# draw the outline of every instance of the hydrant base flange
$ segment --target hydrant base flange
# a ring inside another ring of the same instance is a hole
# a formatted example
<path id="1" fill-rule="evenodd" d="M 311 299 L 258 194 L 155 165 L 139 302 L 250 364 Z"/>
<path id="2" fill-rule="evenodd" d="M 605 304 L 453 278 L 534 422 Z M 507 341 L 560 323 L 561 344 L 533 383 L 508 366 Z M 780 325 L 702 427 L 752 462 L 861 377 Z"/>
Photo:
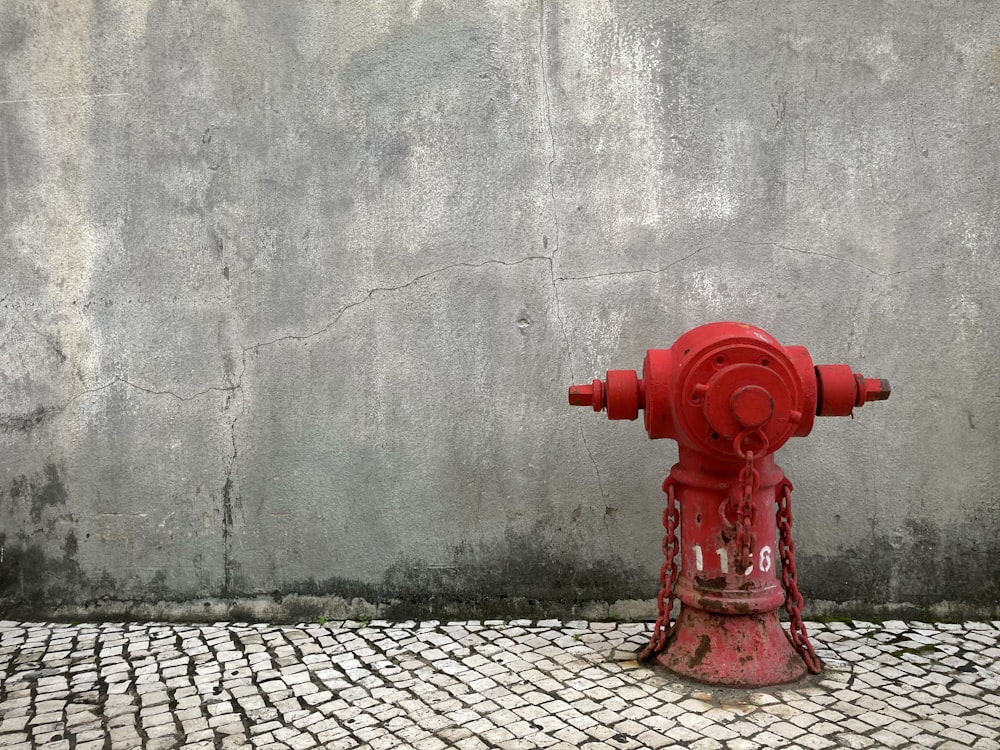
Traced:
<path id="1" fill-rule="evenodd" d="M 724 615 L 682 605 L 676 628 L 665 651 L 656 656 L 657 664 L 683 677 L 700 682 L 733 687 L 750 688 L 794 682 L 807 675 L 806 666 L 800 654 L 795 650 L 781 625 L 776 611 L 746 615 Z"/>

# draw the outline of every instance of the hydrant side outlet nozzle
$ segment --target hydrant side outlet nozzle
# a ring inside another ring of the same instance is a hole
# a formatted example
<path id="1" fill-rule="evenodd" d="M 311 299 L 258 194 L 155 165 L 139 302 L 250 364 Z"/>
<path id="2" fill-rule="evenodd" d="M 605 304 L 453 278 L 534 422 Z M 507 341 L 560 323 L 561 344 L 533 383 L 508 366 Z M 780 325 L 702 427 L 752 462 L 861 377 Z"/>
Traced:
<path id="1" fill-rule="evenodd" d="M 888 399 L 891 392 L 889 381 L 884 379 L 865 378 L 847 365 L 818 365 L 815 369 L 818 393 L 817 416 L 847 416 L 852 414 L 854 408 L 862 406 L 868 402 Z"/>
<path id="2" fill-rule="evenodd" d="M 641 387 L 641 383 L 634 370 L 609 370 L 606 375 L 606 407 L 609 419 L 616 420 L 635 420 L 638 416 L 639 409 L 644 408 L 644 393 Z"/>
<path id="3" fill-rule="evenodd" d="M 802 625 L 801 598 L 795 580 L 794 547 L 791 541 L 791 486 L 772 456 L 789 438 L 809 435 L 816 416 L 847 416 L 866 403 L 890 397 L 889 381 L 864 377 L 845 365 L 815 365 L 805 346 L 783 346 L 764 330 L 741 323 L 723 322 L 701 326 L 683 334 L 669 349 L 648 349 L 640 376 L 633 370 L 608 370 L 605 380 L 569 387 L 569 403 L 606 411 L 610 420 L 634 420 L 644 411 L 644 426 L 650 438 L 678 441 L 678 460 L 663 485 L 667 495 L 665 561 L 660 577 L 659 615 L 650 644 L 641 656 L 686 677 L 715 684 L 754 687 L 793 681 L 821 667 Z M 776 611 L 784 603 L 793 625 L 786 634 Z M 675 595 L 681 602 L 680 618 L 671 626 L 669 613 Z"/>

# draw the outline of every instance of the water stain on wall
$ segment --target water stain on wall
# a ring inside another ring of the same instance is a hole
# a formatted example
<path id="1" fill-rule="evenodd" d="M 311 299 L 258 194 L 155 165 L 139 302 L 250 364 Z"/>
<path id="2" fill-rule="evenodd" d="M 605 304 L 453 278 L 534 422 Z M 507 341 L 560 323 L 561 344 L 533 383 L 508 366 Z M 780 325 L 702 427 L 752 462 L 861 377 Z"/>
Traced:
<path id="1" fill-rule="evenodd" d="M 64 468 L 55 463 L 46 463 L 39 473 L 18 475 L 4 488 L 0 488 L 0 513 L 5 520 L 5 528 L 0 534 L 0 600 L 6 604 L 21 603 L 41 607 L 76 595 L 83 580 L 78 560 L 79 544 L 76 531 L 72 528 L 66 531 L 58 530 L 54 516 L 63 513 L 69 498 L 64 479 Z"/>
<path id="2" fill-rule="evenodd" d="M 490 543 L 457 545 L 451 549 L 449 563 L 436 563 L 410 558 L 401 558 L 391 565 L 378 584 L 366 584 L 333 577 L 319 582 L 310 580 L 283 587 L 283 591 L 315 596 L 334 595 L 347 599 L 360 598 L 377 605 L 381 616 L 390 618 L 459 616 L 500 617 L 568 615 L 576 604 L 598 601 L 611 602 L 622 599 L 647 599 L 656 595 L 657 585 L 653 572 L 628 567 L 620 560 L 594 558 L 584 549 L 558 549 L 541 533 L 509 531 L 503 539 Z"/>
<path id="3" fill-rule="evenodd" d="M 883 533 L 874 534 L 869 544 L 842 549 L 834 555 L 821 555 L 798 551 L 799 586 L 806 598 L 843 602 L 858 602 L 876 607 L 892 605 L 923 613 L 939 602 L 963 602 L 971 606 L 995 607 L 1000 598 L 1000 538 L 986 538 L 971 522 L 962 528 L 940 530 L 924 520 L 908 519 L 901 525 Z"/>
<path id="4" fill-rule="evenodd" d="M 23 474 L 12 481 L 6 493 L 10 500 L 12 505 L 23 504 L 28 505 L 31 522 L 37 523 L 41 521 L 43 511 L 46 507 L 66 505 L 68 497 L 67 492 L 62 480 L 60 468 L 54 464 L 50 463 L 45 466 L 42 474 L 29 477 Z"/>
<path id="5" fill-rule="evenodd" d="M 62 411 L 60 407 L 45 407 L 39 406 L 27 413 L 8 415 L 0 417 L 0 430 L 8 430 L 22 432 L 28 432 L 53 418 Z"/>
<path id="6" fill-rule="evenodd" d="M 75 533 L 69 530 L 63 541 L 61 557 L 46 555 L 42 544 L 32 542 L 26 533 L 10 539 L 6 533 L 0 533 L 0 600 L 5 604 L 4 611 L 11 607 L 48 607 L 75 595 L 84 581 L 78 562 L 78 541 Z"/>

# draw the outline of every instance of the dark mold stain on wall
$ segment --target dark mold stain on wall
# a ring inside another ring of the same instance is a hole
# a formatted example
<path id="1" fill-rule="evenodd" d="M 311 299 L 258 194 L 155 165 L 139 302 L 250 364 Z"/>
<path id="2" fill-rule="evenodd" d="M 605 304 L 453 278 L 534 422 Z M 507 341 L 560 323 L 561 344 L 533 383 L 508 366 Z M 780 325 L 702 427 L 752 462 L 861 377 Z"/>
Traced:
<path id="1" fill-rule="evenodd" d="M 59 407 L 45 407 L 39 406 L 28 413 L 24 414 L 0 416 L 0 430 L 8 430 L 22 432 L 27 432 L 49 421 L 63 410 Z"/>
<path id="2" fill-rule="evenodd" d="M 70 531 L 65 535 L 61 557 L 47 556 L 41 544 L 32 542 L 28 535 L 22 534 L 12 539 L 5 533 L 0 533 L 0 601 L 10 606 L 49 607 L 65 599 L 72 598 L 85 581 L 78 563 L 78 541 L 74 532 Z"/>
<path id="3" fill-rule="evenodd" d="M 437 562 L 403 556 L 388 567 L 380 581 L 368 582 L 337 577 L 278 583 L 275 592 L 257 590 L 237 575 L 230 578 L 222 597 L 231 601 L 270 595 L 280 606 L 275 617 L 297 621 L 323 617 L 323 604 L 309 597 L 338 597 L 348 602 L 358 599 L 374 606 L 379 616 L 389 619 L 495 617 L 572 617 L 593 603 L 652 599 L 658 590 L 657 569 L 630 565 L 612 556 L 598 557 L 585 544 L 540 525 L 528 530 L 508 530 L 504 536 L 486 542 L 456 544 Z M 955 615 L 987 609 L 995 612 L 1000 596 L 1000 539 L 991 535 L 993 511 L 986 507 L 943 529 L 915 517 L 872 535 L 864 544 L 845 548 L 830 556 L 798 549 L 799 586 L 808 601 L 836 602 L 852 616 L 880 615 L 934 617 L 936 604 L 956 602 Z M 121 589 L 110 572 L 91 579 L 80 567 L 78 530 L 61 528 L 57 519 L 74 521 L 65 511 L 70 499 L 60 465 L 47 463 L 35 474 L 18 476 L 0 491 L 0 513 L 7 526 L 0 531 L 0 612 L 8 616 L 48 617 L 60 606 L 119 599 Z M 154 573 L 144 592 L 130 599 L 134 602 L 185 601 L 169 587 L 165 570 Z M 233 606 L 230 617 L 252 620 L 253 613 Z"/>
<path id="4" fill-rule="evenodd" d="M 65 506 L 68 497 L 66 489 L 61 478 L 60 468 L 50 462 L 44 468 L 43 475 L 31 477 L 23 475 L 14 479 L 9 486 L 7 493 L 12 506 L 16 506 L 20 503 L 28 504 L 31 522 L 37 523 L 41 521 L 43 511 L 46 507 L 57 506 Z"/>
<path id="5" fill-rule="evenodd" d="M 16 476 L 0 493 L 0 516 L 4 519 L 5 527 L 0 533 L 0 601 L 7 603 L 29 603 L 37 607 L 44 607 L 60 600 L 74 598 L 84 578 L 78 562 L 79 543 L 75 530 L 59 531 L 52 515 L 53 511 L 62 512 L 69 499 L 61 467 L 54 463 L 48 463 L 37 474 Z"/>
<path id="6" fill-rule="evenodd" d="M 511 531 L 500 541 L 478 545 L 465 544 L 453 547 L 449 564 L 433 564 L 415 559 L 401 559 L 391 565 L 378 584 L 363 584 L 338 578 L 301 582 L 287 586 L 287 591 L 303 594 L 340 596 L 346 599 L 359 597 L 380 606 L 380 616 L 395 618 L 442 616 L 467 617 L 570 616 L 577 605 L 587 602 L 653 598 L 657 591 L 656 572 L 627 567 L 619 560 L 595 559 L 582 549 L 559 549 L 542 535 Z"/>
<path id="7" fill-rule="evenodd" d="M 1000 598 L 1000 538 L 988 534 L 990 526 L 975 523 L 974 516 L 959 526 L 939 529 L 922 520 L 910 519 L 890 531 L 874 534 L 867 545 L 843 549 L 833 555 L 820 555 L 799 551 L 797 557 L 800 587 L 805 597 L 847 603 L 853 609 L 858 604 L 874 608 L 891 605 L 902 611 L 925 613 L 939 602 L 956 602 L 971 608 L 996 608 Z"/>

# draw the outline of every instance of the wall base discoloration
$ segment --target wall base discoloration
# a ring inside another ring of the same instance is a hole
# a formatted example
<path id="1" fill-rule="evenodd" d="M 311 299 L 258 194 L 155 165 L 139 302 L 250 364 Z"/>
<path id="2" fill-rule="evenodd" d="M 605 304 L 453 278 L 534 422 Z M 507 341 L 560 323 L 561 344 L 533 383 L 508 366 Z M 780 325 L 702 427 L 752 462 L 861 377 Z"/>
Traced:
<path id="1" fill-rule="evenodd" d="M 145 594 L 124 602 L 117 594 L 119 588 L 109 576 L 95 584 L 81 575 L 72 558 L 49 560 L 36 548 L 16 553 L 1 581 L 0 614 L 34 617 L 47 613 L 65 619 L 135 618 L 146 619 L 162 616 L 176 618 L 301 621 L 327 618 L 452 619 L 466 617 L 570 617 L 626 618 L 651 614 L 648 604 L 656 591 L 656 579 L 624 568 L 621 561 L 579 559 L 579 551 L 562 555 L 531 535 L 511 533 L 501 542 L 488 545 L 457 545 L 446 563 L 431 563 L 409 559 L 398 561 L 389 567 L 381 581 L 371 584 L 338 577 L 284 583 L 264 597 L 243 592 L 196 601 L 170 600 L 162 571 L 154 575 Z M 28 578 L 27 585 L 19 586 L 18 575 L 28 568 L 62 584 L 48 589 L 38 580 Z"/>
<path id="2" fill-rule="evenodd" d="M 182 601 L 164 599 L 118 600 L 110 597 L 88 602 L 34 604 L 7 600 L 0 603 L 0 617 L 30 621 L 49 620 L 67 622 L 131 621 L 216 622 L 222 621 L 291 623 L 383 619 L 391 620 L 548 619 L 603 621 L 653 621 L 656 617 L 656 599 L 630 600 L 541 601 L 520 597 L 482 601 L 470 596 L 457 601 L 438 600 L 433 607 L 405 600 L 349 598 L 334 595 L 316 596 L 286 594 L 279 596 L 238 597 L 233 599 L 208 598 Z M 974 606 L 954 599 L 920 607 L 907 602 L 875 603 L 858 600 L 806 600 L 804 611 L 806 620 L 862 620 L 877 621 L 900 619 L 928 622 L 958 622 L 974 620 L 994 620 L 1000 617 L 1000 604 Z"/>
<path id="3" fill-rule="evenodd" d="M 987 526 L 951 524 L 938 528 L 926 522 L 910 520 L 898 525 L 889 533 L 879 533 L 866 544 L 839 551 L 834 555 L 821 555 L 799 548 L 798 563 L 801 590 L 806 597 L 863 604 L 867 610 L 902 608 L 917 613 L 921 611 L 939 612 L 962 611 L 961 606 L 968 607 L 970 612 L 989 611 L 1000 603 L 1000 538 Z"/>

